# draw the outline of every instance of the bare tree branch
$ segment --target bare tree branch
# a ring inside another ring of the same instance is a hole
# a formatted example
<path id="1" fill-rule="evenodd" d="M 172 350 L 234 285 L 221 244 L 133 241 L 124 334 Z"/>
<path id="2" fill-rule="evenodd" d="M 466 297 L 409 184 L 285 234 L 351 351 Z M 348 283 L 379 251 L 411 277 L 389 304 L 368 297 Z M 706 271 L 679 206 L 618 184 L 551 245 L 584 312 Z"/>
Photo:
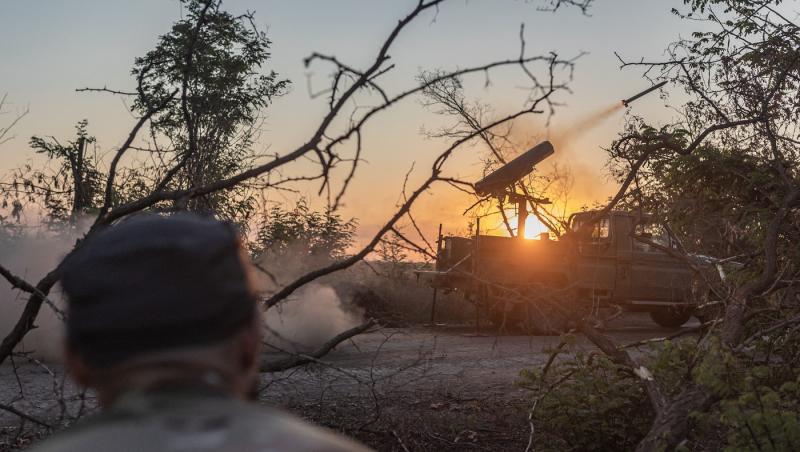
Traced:
<path id="1" fill-rule="evenodd" d="M 343 342 L 367 331 L 375 325 L 374 319 L 338 334 L 326 342 L 313 352 L 306 354 L 298 354 L 279 361 L 271 362 L 263 362 L 260 368 L 260 372 L 281 372 L 296 367 L 314 362 L 327 354 L 338 345 Z"/>

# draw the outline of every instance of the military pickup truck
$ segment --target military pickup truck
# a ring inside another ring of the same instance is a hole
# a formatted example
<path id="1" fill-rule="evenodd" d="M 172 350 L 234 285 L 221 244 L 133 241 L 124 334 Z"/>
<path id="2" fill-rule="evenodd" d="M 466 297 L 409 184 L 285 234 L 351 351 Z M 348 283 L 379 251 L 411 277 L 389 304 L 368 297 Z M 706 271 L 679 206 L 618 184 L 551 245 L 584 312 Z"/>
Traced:
<path id="1" fill-rule="evenodd" d="M 589 211 L 572 215 L 569 220 L 570 230 L 556 241 L 543 234 L 537 240 L 485 235 L 469 237 L 442 237 L 432 284 L 434 288 L 459 292 L 486 309 L 493 323 L 499 328 L 546 333 L 557 332 L 565 327 L 563 317 L 549 303 L 560 303 L 565 310 L 586 312 L 612 306 L 632 311 L 646 311 L 658 325 L 671 328 L 679 327 L 689 320 L 696 306 L 693 295 L 693 273 L 685 261 L 667 250 L 676 246 L 663 227 L 632 213 L 613 211 L 586 225 L 598 212 Z"/>
<path id="2" fill-rule="evenodd" d="M 551 240 L 546 233 L 537 239 L 525 239 L 524 226 L 529 203 L 537 201 L 525 194 L 517 192 L 518 181 L 532 170 L 535 165 L 554 152 L 550 142 L 543 142 L 474 184 L 477 194 L 513 201 L 517 204 L 519 230 L 516 238 L 476 234 L 471 237 L 440 236 L 435 271 L 430 272 L 434 289 L 460 292 L 484 311 L 498 328 L 548 334 L 566 329 L 570 315 L 615 306 L 624 310 L 649 312 L 652 319 L 663 327 L 676 328 L 688 321 L 695 311 L 693 271 L 679 253 L 672 252 L 676 245 L 664 227 L 650 220 L 650 216 L 619 211 L 589 211 L 573 214 L 568 221 L 568 231 L 556 240 Z"/>

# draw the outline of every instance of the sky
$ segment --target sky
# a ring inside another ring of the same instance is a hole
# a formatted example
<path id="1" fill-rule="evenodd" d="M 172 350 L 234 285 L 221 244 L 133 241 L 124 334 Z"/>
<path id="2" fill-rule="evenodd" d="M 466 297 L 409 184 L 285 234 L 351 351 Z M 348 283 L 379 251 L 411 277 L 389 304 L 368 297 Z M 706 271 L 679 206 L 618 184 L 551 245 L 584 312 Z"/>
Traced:
<path id="1" fill-rule="evenodd" d="M 567 58 L 585 53 L 576 63 L 570 94 L 558 95 L 559 106 L 548 127 L 541 118 L 514 126 L 521 139 L 550 138 L 570 129 L 575 138 L 556 148 L 555 161 L 570 167 L 576 178 L 575 205 L 601 201 L 616 189 L 606 172 L 604 146 L 608 146 L 624 124 L 625 111 L 616 112 L 594 128 L 574 129 L 584 119 L 649 86 L 638 69 L 620 69 L 615 52 L 632 59 L 661 57 L 667 44 L 690 33 L 695 24 L 682 22 L 669 12 L 682 2 L 670 0 L 597 0 L 587 16 L 568 8 L 553 13 L 541 11 L 542 0 L 451 0 L 411 25 L 400 37 L 390 53 L 397 67 L 383 78 L 390 93 L 409 88 L 421 70 L 460 68 L 519 56 L 519 25 L 524 22 L 527 55 L 554 53 Z M 133 59 L 149 50 L 183 12 L 176 0 L 0 0 L 0 95 L 6 93 L 10 102 L 0 120 L 18 111 L 30 110 L 14 130 L 15 139 L 0 147 L 0 173 L 32 159 L 27 142 L 32 134 L 72 139 L 75 122 L 88 118 L 90 133 L 97 136 L 100 149 L 110 152 L 124 140 L 135 121 L 121 98 L 104 94 L 75 92 L 76 87 L 104 87 L 130 91 L 135 84 L 130 75 Z M 305 68 L 302 59 L 314 51 L 331 54 L 355 67 L 365 68 L 396 21 L 414 7 L 414 0 L 226 0 L 223 7 L 235 13 L 252 10 L 272 41 L 272 58 L 267 68 L 293 81 L 292 91 L 270 106 L 257 148 L 262 152 L 283 153 L 303 143 L 324 113 L 325 99 L 309 96 L 308 80 L 314 90 L 325 85 L 331 68 L 320 64 Z M 366 237 L 386 220 L 400 197 L 405 174 L 415 165 L 409 183 L 419 182 L 435 156 L 447 143 L 426 138 L 421 132 L 441 126 L 443 121 L 421 106 L 418 99 L 410 99 L 371 124 L 365 132 L 365 164 L 358 173 L 341 212 L 347 217 L 356 217 L 361 225 L 360 236 Z M 525 97 L 523 73 L 515 68 L 490 73 L 488 87 L 482 74 L 465 80 L 468 97 L 489 104 L 498 115 L 519 110 Z M 447 232 L 463 232 L 467 221 L 461 214 L 469 201 L 443 185 L 424 195 L 413 211 L 428 235 L 443 221 Z M 654 94 L 637 101 L 629 111 L 654 123 L 667 122 L 676 114 L 672 107 L 681 98 L 677 87 L 665 87 L 666 99 Z M 467 148 L 447 166 L 448 174 L 475 181 L 481 176 L 480 157 L 484 151 L 477 147 Z M 315 197 L 314 187 L 301 187 L 302 195 Z"/>

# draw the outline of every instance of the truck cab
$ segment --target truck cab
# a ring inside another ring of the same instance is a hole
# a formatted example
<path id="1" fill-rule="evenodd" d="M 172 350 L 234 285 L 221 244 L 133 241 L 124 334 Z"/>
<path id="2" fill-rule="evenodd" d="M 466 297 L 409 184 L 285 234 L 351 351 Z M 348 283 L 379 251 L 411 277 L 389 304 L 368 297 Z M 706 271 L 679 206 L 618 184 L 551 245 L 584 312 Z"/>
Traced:
<path id="1" fill-rule="evenodd" d="M 691 316 L 691 303 L 692 271 L 686 262 L 678 256 L 675 241 L 663 226 L 646 215 L 640 215 L 628 212 L 613 211 L 601 217 L 588 228 L 583 228 L 584 224 L 596 216 L 598 212 L 583 212 L 572 215 L 569 221 L 570 232 L 575 236 L 566 238 L 573 241 L 572 273 L 581 297 L 592 300 L 621 306 L 629 310 L 648 311 L 656 322 L 663 326 L 671 327 L 680 326 Z M 582 228 L 590 232 L 579 233 Z"/>

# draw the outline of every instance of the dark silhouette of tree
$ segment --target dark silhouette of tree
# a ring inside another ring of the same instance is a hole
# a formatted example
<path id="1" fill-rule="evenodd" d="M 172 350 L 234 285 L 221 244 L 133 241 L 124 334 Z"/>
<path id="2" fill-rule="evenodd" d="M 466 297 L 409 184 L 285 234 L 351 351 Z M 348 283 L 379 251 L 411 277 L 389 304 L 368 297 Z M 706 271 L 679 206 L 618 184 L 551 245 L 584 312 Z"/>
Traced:
<path id="1" fill-rule="evenodd" d="M 264 72 L 270 57 L 270 41 L 264 32 L 258 29 L 252 12 L 237 16 L 220 9 L 221 1 L 183 0 L 187 16 L 174 24 L 170 32 L 162 36 L 155 48 L 136 60 L 131 74 L 139 80 L 139 87 L 132 110 L 142 115 L 167 99 L 166 107 L 152 116 L 151 125 L 154 136 L 167 138 L 171 152 L 171 159 L 182 164 L 168 188 L 183 189 L 203 186 L 212 181 L 228 177 L 245 169 L 252 156 L 251 149 L 261 115 L 274 97 L 283 94 L 289 85 L 288 80 L 280 80 L 274 71 Z M 236 203 L 243 201 L 230 193 L 223 195 L 211 193 L 191 199 L 187 206 L 190 210 L 236 217 Z M 180 94 L 179 99 L 171 100 L 174 91 Z"/>
<path id="2" fill-rule="evenodd" d="M 63 144 L 54 138 L 31 137 L 30 147 L 37 153 L 45 155 L 58 164 L 57 168 L 49 173 L 39 170 L 32 170 L 28 173 L 21 172 L 15 175 L 15 181 L 28 186 L 31 192 L 41 195 L 44 207 L 48 210 L 46 220 L 55 223 L 74 222 L 79 215 L 90 213 L 99 208 L 102 198 L 102 184 L 104 176 L 96 167 L 96 155 L 87 152 L 88 146 L 96 141 L 87 131 L 88 121 L 82 120 L 76 126 L 76 139 Z"/>

